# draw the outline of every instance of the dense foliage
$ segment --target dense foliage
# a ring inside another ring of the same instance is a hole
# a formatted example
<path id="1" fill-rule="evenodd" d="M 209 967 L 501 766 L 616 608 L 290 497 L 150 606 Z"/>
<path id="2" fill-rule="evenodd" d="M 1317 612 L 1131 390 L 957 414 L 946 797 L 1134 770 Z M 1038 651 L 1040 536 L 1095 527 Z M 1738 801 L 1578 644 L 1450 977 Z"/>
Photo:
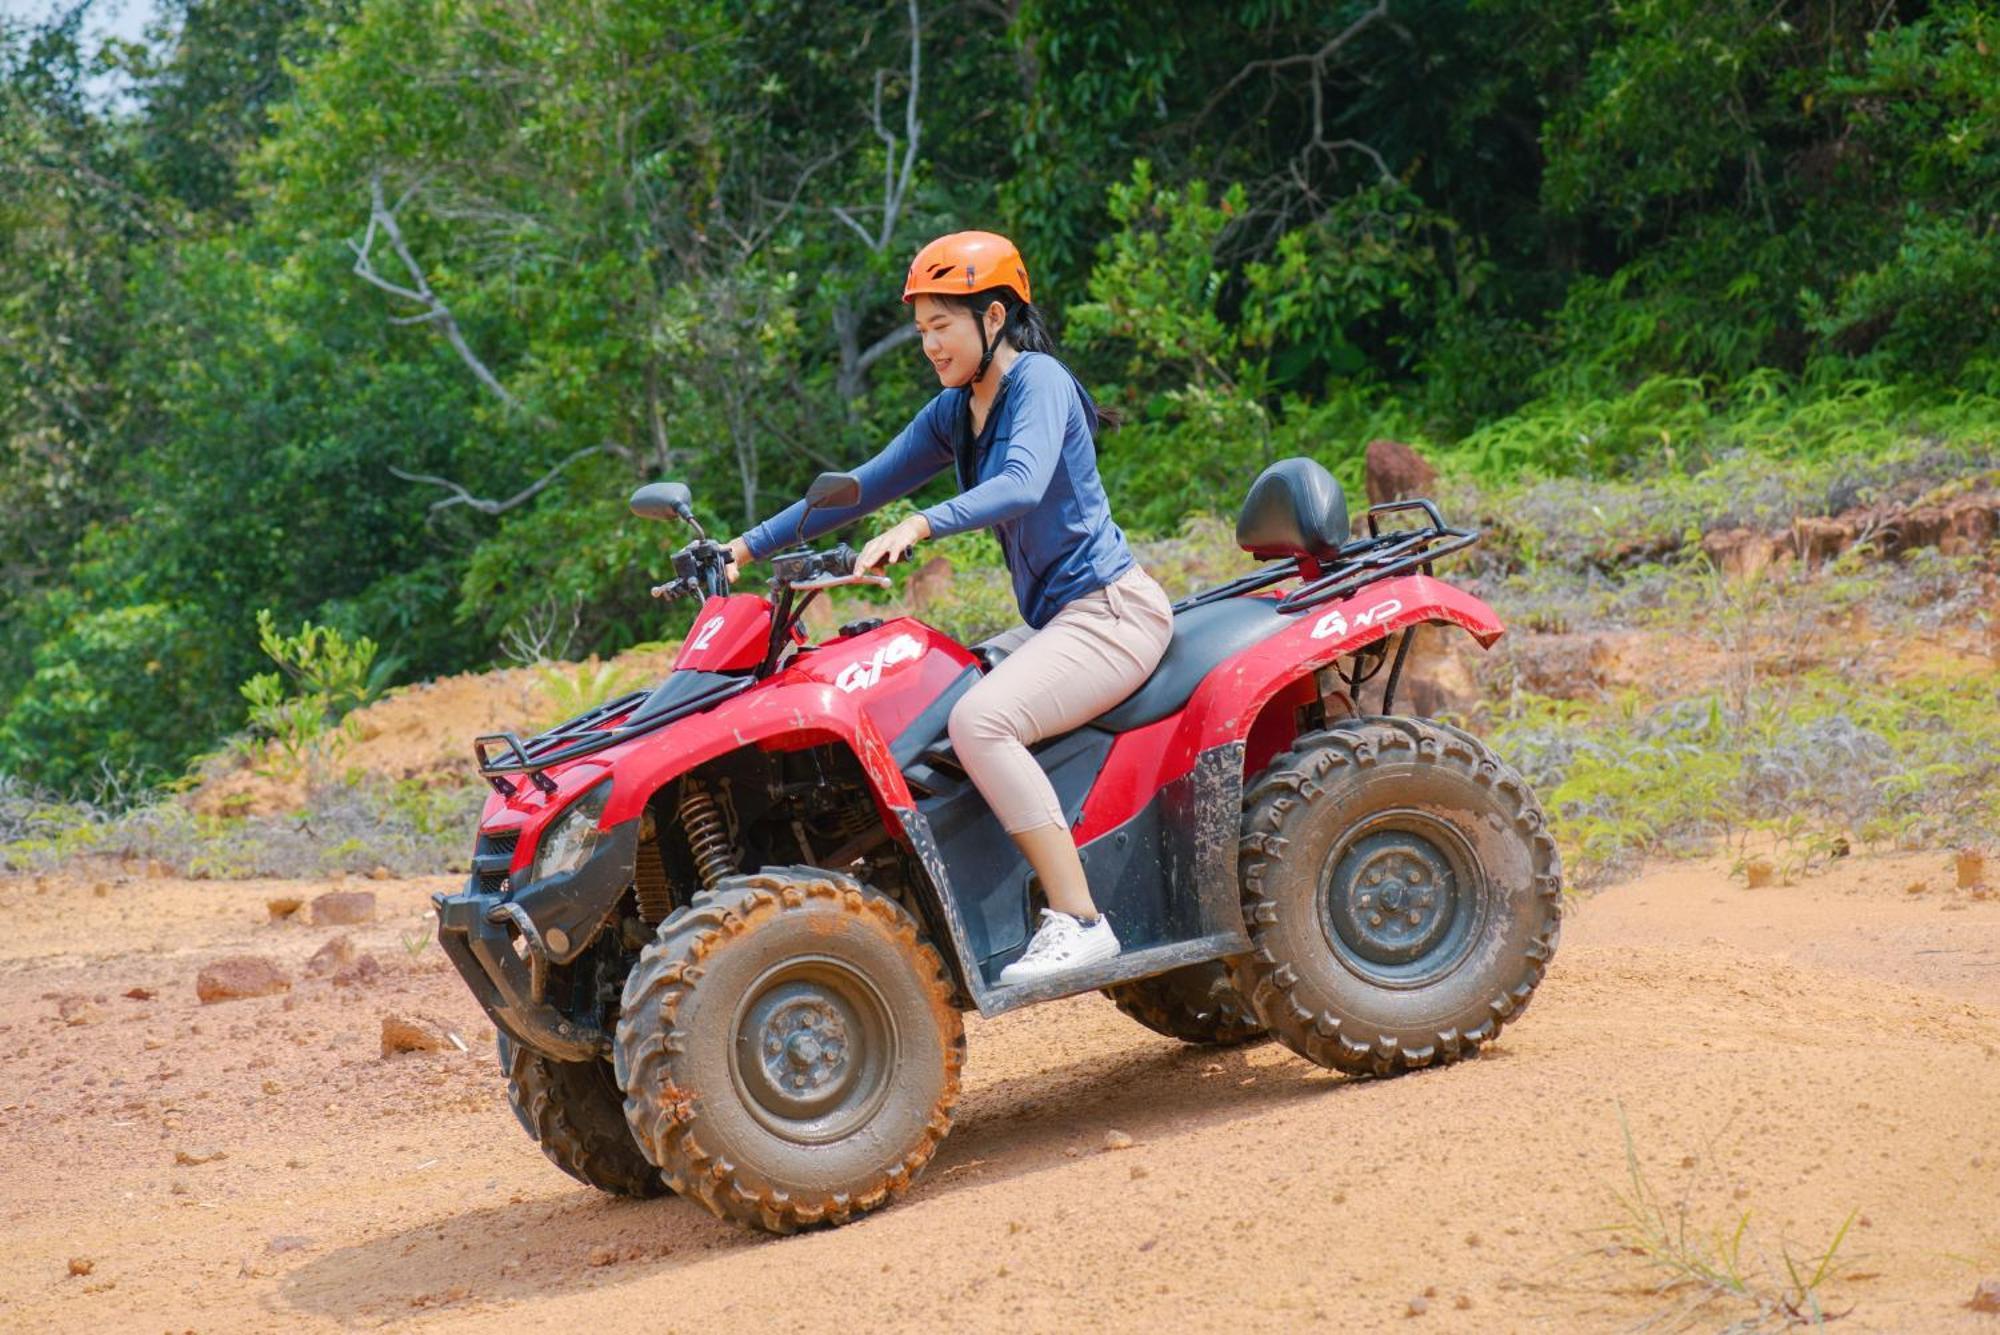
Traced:
<path id="1" fill-rule="evenodd" d="M 102 771 L 162 777 L 246 719 L 239 683 L 262 666 L 256 612 L 372 638 L 404 679 L 488 662 L 549 622 L 574 623 L 574 651 L 613 650 L 666 630 L 643 594 L 667 537 L 623 513 L 633 483 L 666 474 L 690 481 L 705 521 L 731 531 L 792 499 L 815 470 L 865 458 L 929 393 L 896 292 L 909 253 L 940 230 L 987 225 L 1017 237 L 1078 369 L 1128 420 L 1101 445 L 1116 510 L 1130 529 L 1170 532 L 1187 511 L 1227 507 L 1263 460 L 1306 451 L 1346 472 L 1373 434 L 1423 441 L 1481 475 L 1625 475 L 1686 468 L 1720 449 L 1856 448 L 1929 419 L 1991 424 L 2000 378 L 2000 22 L 1990 5 L 1385 0 L 1375 5 L 1239 0 L 1149 10 L 1100 0 L 913 0 L 877 6 L 699 0 L 172 0 L 151 42 L 90 49 L 82 3 L 37 22 L 0 18 L 0 769 L 71 790 Z M 129 92 L 108 101 L 88 91 L 108 70 Z"/>

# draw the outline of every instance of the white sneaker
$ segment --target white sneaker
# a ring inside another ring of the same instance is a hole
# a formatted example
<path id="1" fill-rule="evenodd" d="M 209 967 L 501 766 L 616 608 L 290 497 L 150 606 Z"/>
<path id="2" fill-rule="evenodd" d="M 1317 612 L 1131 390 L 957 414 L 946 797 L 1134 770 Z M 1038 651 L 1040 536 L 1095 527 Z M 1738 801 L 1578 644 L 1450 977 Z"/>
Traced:
<path id="1" fill-rule="evenodd" d="M 1094 925 L 1086 927 L 1075 916 L 1049 909 L 1042 909 L 1042 922 L 1022 956 L 1001 971 L 999 981 L 1004 985 L 1041 981 L 1116 956 L 1121 948 L 1106 915 L 1100 913 Z"/>

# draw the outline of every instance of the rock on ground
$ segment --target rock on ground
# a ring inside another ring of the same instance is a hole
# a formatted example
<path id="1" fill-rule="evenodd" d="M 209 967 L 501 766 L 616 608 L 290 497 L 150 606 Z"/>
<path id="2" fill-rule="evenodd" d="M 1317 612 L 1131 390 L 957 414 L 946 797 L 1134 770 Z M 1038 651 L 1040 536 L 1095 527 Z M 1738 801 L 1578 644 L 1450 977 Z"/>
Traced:
<path id="1" fill-rule="evenodd" d="M 336 987 L 356 987 L 371 984 L 380 977 L 382 970 L 375 956 L 364 952 L 359 955 L 350 966 L 341 968 L 333 974 L 331 981 Z"/>
<path id="2" fill-rule="evenodd" d="M 344 934 L 330 939 L 315 952 L 306 965 L 307 973 L 317 976 L 338 971 L 352 964 L 356 956 L 356 951 L 351 938 Z"/>
<path id="3" fill-rule="evenodd" d="M 376 895 L 371 891 L 335 891 L 323 894 L 313 899 L 311 906 L 313 923 L 320 926 L 335 925 L 359 925 L 372 922 L 376 915 Z"/>
<path id="4" fill-rule="evenodd" d="M 1367 444 L 1365 456 L 1365 492 L 1370 505 L 1397 500 L 1428 496 L 1437 480 L 1436 470 L 1407 444 L 1379 438 Z"/>
<path id="5" fill-rule="evenodd" d="M 384 1057 L 405 1053 L 441 1051 L 462 1048 L 461 1044 L 455 1043 L 447 1029 L 436 1021 L 418 1016 L 384 1015 L 381 1028 L 381 1052 Z"/>
<path id="6" fill-rule="evenodd" d="M 272 961 L 262 956 L 244 955 L 218 959 L 200 971 L 196 980 L 196 994 L 203 1004 L 268 995 L 290 990 L 290 978 Z"/>

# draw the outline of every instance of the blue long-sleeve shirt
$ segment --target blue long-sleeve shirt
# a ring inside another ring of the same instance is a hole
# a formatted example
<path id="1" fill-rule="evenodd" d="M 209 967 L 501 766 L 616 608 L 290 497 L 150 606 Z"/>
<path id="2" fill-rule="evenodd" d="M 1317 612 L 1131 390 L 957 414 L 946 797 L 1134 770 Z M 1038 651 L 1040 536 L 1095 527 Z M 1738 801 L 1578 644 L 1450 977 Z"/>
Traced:
<path id="1" fill-rule="evenodd" d="M 813 509 L 802 535 L 808 541 L 903 497 L 958 461 L 961 493 L 922 511 L 935 538 L 992 526 L 1005 556 L 1019 609 L 1028 625 L 1040 629 L 1069 601 L 1115 581 L 1136 562 L 1124 534 L 1113 521 L 1097 467 L 1092 429 L 1094 412 L 1071 373 L 1054 356 L 1022 353 L 1002 379 L 984 431 L 969 441 L 969 388 L 946 389 L 933 398 L 883 450 L 854 470 L 862 495 L 853 507 Z M 753 559 L 762 559 L 794 541 L 804 503 L 800 500 L 743 534 Z"/>

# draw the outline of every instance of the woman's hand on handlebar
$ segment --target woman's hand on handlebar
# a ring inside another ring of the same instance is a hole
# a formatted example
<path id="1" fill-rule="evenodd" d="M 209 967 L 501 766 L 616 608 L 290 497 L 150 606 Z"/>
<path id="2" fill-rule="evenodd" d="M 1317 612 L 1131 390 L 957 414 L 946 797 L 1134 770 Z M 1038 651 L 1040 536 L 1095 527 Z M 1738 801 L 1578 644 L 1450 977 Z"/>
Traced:
<path id="1" fill-rule="evenodd" d="M 743 538 L 739 537 L 730 540 L 727 547 L 731 560 L 724 567 L 725 576 L 729 584 L 737 582 L 743 569 L 752 558 L 748 547 Z"/>
<path id="2" fill-rule="evenodd" d="M 868 572 L 877 566 L 901 560 L 915 543 L 931 537 L 931 530 L 927 519 L 920 513 L 905 519 L 869 540 L 856 559 L 854 569 L 857 574 Z"/>

